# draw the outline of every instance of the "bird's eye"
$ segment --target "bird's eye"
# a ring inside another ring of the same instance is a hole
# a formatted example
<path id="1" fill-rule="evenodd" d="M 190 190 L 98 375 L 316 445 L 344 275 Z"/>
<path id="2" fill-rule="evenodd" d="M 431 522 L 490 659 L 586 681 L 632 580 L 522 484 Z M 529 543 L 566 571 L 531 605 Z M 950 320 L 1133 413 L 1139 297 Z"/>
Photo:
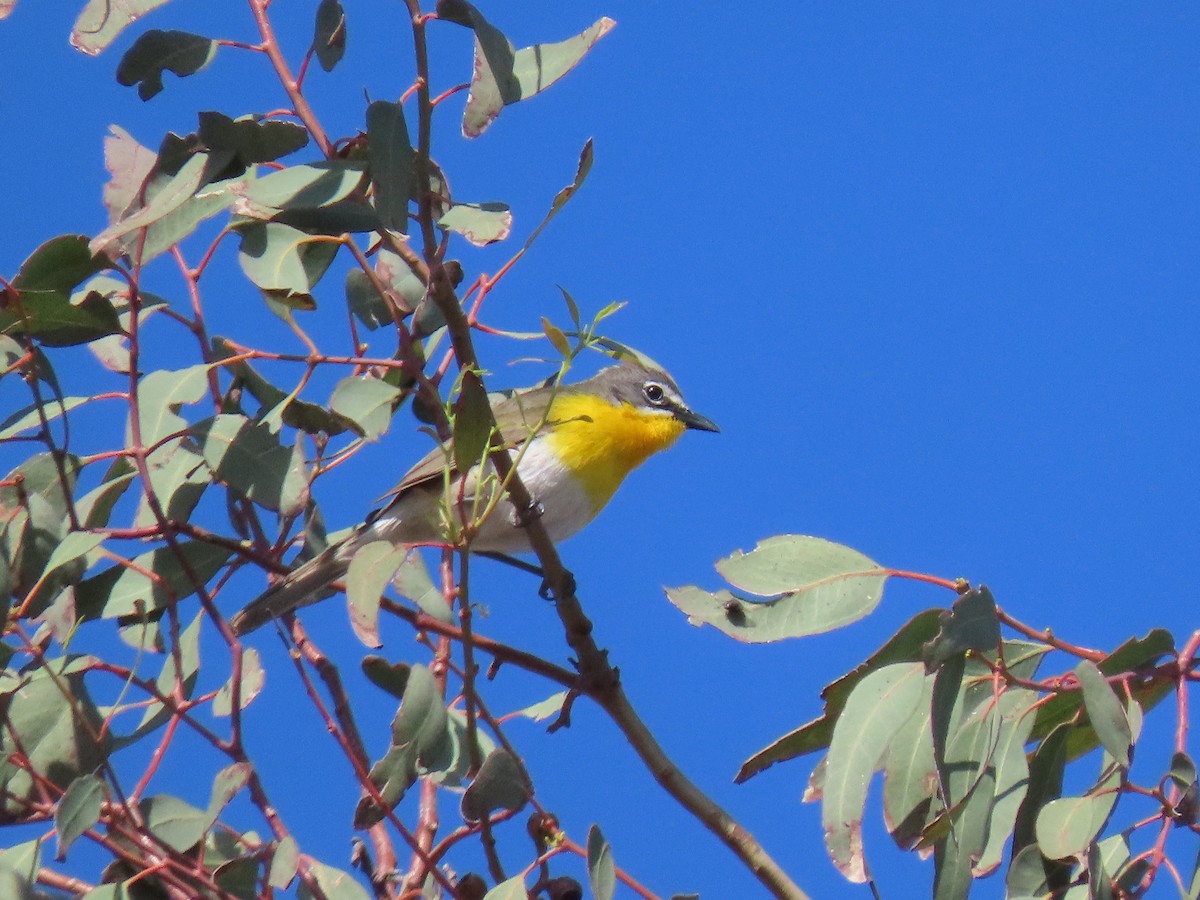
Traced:
<path id="1" fill-rule="evenodd" d="M 643 387 L 643 392 L 645 396 L 651 403 L 658 404 L 662 402 L 665 396 L 663 387 L 657 383 L 653 382 L 647 382 Z"/>

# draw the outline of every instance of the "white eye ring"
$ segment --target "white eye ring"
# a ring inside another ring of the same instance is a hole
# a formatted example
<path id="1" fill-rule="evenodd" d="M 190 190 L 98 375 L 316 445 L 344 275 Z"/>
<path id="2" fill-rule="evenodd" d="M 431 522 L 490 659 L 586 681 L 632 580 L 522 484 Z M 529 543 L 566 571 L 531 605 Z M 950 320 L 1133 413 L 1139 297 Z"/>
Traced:
<path id="1" fill-rule="evenodd" d="M 643 392 L 648 401 L 656 405 L 662 403 L 665 397 L 665 392 L 663 386 L 655 382 L 647 382 L 643 387 Z"/>

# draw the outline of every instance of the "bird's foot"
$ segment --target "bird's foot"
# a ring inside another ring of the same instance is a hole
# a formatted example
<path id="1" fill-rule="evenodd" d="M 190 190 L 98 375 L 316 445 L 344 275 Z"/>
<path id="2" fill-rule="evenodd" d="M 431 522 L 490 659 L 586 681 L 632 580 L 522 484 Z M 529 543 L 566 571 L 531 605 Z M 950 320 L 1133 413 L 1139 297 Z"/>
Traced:
<path id="1" fill-rule="evenodd" d="M 510 520 L 513 527 L 520 528 L 524 528 L 528 526 L 531 521 L 541 518 L 545 513 L 545 508 L 536 498 L 532 498 L 528 507 L 522 509 L 515 506 L 512 511 Z"/>

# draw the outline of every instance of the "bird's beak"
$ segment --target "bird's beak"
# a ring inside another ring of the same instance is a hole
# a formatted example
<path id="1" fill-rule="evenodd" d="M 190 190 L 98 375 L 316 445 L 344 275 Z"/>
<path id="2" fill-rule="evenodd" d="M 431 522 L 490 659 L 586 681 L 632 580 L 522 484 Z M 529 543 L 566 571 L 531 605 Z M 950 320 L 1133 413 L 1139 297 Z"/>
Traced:
<path id="1" fill-rule="evenodd" d="M 685 424 L 688 429 L 699 430 L 711 432 L 720 432 L 719 427 L 711 420 L 685 407 L 674 410 L 674 413 L 677 419 Z"/>

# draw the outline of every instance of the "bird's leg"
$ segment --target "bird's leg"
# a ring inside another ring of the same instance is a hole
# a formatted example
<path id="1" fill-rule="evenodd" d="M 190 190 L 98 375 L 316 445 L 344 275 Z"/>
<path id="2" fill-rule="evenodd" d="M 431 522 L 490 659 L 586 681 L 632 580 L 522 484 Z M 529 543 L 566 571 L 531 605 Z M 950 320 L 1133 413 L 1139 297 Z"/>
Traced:
<path id="1" fill-rule="evenodd" d="M 526 527 L 534 519 L 541 518 L 545 513 L 544 506 L 535 498 L 531 498 L 529 506 L 523 509 L 514 504 L 510 520 L 513 527 L 522 528 Z"/>
<path id="2" fill-rule="evenodd" d="M 537 565 L 507 554 L 493 551 L 478 551 L 475 555 L 484 557 L 504 563 L 520 570 L 537 576 L 542 579 L 538 592 L 541 598 L 547 600 L 555 600 L 553 589 L 546 578 L 544 570 Z M 566 590 L 568 594 L 573 594 L 575 589 L 574 577 L 568 572 L 563 573 L 568 580 Z"/>
<path id="3" fill-rule="evenodd" d="M 537 565 L 504 553 L 492 551 L 477 551 L 475 555 L 495 560 L 504 563 L 522 571 L 544 578 L 544 573 L 541 567 Z"/>

